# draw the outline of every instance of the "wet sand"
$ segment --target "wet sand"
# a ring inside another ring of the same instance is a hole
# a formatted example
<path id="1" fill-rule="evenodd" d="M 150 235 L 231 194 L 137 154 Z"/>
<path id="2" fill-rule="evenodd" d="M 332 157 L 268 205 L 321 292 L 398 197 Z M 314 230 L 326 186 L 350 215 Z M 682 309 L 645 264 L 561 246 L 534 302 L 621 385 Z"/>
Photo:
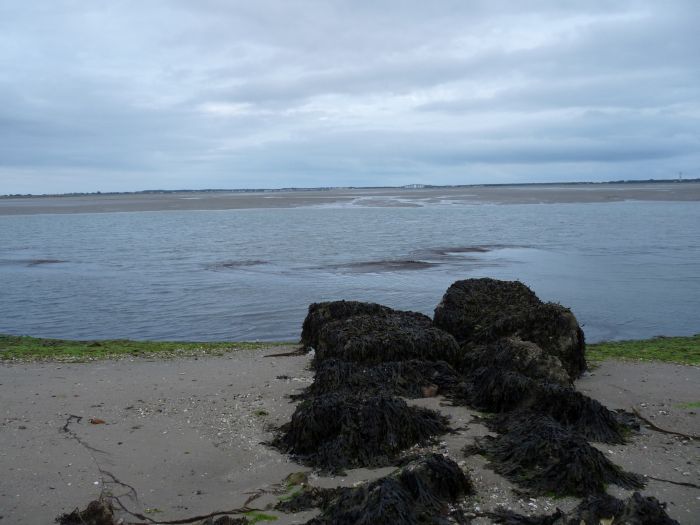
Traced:
<path id="1" fill-rule="evenodd" d="M 512 204 L 612 202 L 628 200 L 655 201 L 700 201 L 700 183 L 688 183 L 544 185 L 506 186 L 480 186 L 449 188 L 410 189 L 392 188 L 360 189 L 336 189 L 325 191 L 282 191 L 251 193 L 245 192 L 192 192 L 157 194 L 138 194 L 16 198 L 0 198 L 0 215 L 88 213 L 155 211 L 217 210 L 265 208 L 289 208 L 315 206 L 390 207 L 414 207 L 430 205 L 469 204 Z"/>
<path id="2" fill-rule="evenodd" d="M 306 386 L 312 380 L 308 356 L 264 357 L 286 349 L 278 347 L 268 350 L 241 351 L 224 356 L 161 360 L 129 359 L 76 364 L 56 363 L 0 364 L 0 395 L 3 401 L 0 431 L 0 515 L 3 523 L 22 524 L 49 523 L 59 514 L 83 506 L 106 489 L 119 496 L 133 511 L 146 512 L 155 519 L 169 520 L 240 507 L 256 490 L 269 492 L 249 504 L 260 509 L 280 497 L 273 491 L 290 473 L 308 470 L 261 443 L 272 436 L 270 429 L 287 421 L 295 408 L 286 396 Z M 654 364 L 607 362 L 579 381 L 577 388 L 613 408 L 637 408 L 661 428 L 700 435 L 700 409 L 684 408 L 680 405 L 699 401 L 700 367 Z M 462 457 L 461 447 L 488 430 L 471 419 L 476 413 L 465 408 L 445 406 L 441 398 L 427 398 L 410 402 L 438 409 L 452 416 L 452 425 L 460 430 L 432 447 L 450 455 L 471 472 L 479 493 L 467 501 L 466 510 L 486 510 L 502 504 L 522 512 L 538 513 L 574 507 L 576 499 L 517 498 L 510 483 L 486 468 L 480 456 Z M 700 442 L 644 429 L 628 446 L 599 446 L 616 463 L 635 472 L 673 481 L 700 484 Z M 668 513 L 682 523 L 691 523 L 700 513 L 700 490 L 651 479 L 645 492 L 669 503 Z M 386 474 L 389 469 L 352 471 L 342 478 L 309 477 L 312 484 L 332 487 Z M 314 514 L 308 512 L 296 515 L 279 515 L 279 523 L 303 523 Z M 610 492 L 621 497 L 630 493 L 613 487 Z M 90 424 L 90 418 L 104 420 L 105 424 Z M 138 497 L 134 497 L 127 485 L 134 488 Z M 111 474 L 125 485 L 111 481 Z"/>

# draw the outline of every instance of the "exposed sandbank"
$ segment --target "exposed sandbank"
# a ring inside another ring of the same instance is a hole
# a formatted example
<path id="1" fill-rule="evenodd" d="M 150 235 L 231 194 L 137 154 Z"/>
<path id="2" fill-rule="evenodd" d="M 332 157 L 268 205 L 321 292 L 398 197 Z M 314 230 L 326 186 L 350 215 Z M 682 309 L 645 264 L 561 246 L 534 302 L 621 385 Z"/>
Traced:
<path id="1" fill-rule="evenodd" d="M 630 183 L 625 184 L 567 185 L 542 185 L 412 189 L 338 189 L 327 191 L 302 191 L 247 193 L 217 193 L 198 192 L 155 194 L 94 195 L 69 197 L 40 197 L 0 199 L 0 215 L 88 213 L 155 211 L 217 210 L 264 208 L 291 208 L 313 206 L 395 207 L 412 207 L 441 204 L 475 204 L 484 203 L 505 204 L 614 202 L 626 200 L 657 201 L 700 201 L 700 183 L 661 183 L 645 184 Z"/>
<path id="2" fill-rule="evenodd" d="M 242 350 L 222 356 L 163 360 L 128 359 L 81 364 L 39 363 L 0 365 L 0 390 L 4 412 L 0 433 L 3 449 L 0 453 L 0 513 L 9 524 L 50 523 L 57 514 L 83 506 L 100 493 L 105 476 L 99 473 L 98 466 L 137 489 L 139 502 L 125 499 L 136 511 L 150 511 L 157 519 L 174 519 L 241 506 L 251 491 L 273 488 L 290 473 L 309 470 L 294 463 L 285 456 L 261 444 L 272 436 L 269 429 L 287 421 L 295 408 L 285 396 L 307 385 L 312 377 L 307 356 L 264 357 L 286 351 L 278 346 L 268 350 Z M 700 435 L 700 410 L 687 407 L 699 400 L 700 367 L 653 363 L 605 362 L 578 382 L 576 388 L 613 408 L 637 408 L 660 427 Z M 486 434 L 486 428 L 470 420 L 475 413 L 463 407 L 442 407 L 440 397 L 412 401 L 450 414 L 459 433 L 448 436 L 436 447 L 471 468 L 479 496 L 469 503 L 485 510 L 504 503 L 519 511 L 540 512 L 571 508 L 576 500 L 521 499 L 513 494 L 511 484 L 483 466 L 485 462 L 480 456 L 462 457 L 460 450 L 471 437 Z M 700 443 L 644 429 L 629 445 L 600 447 L 615 463 L 641 474 L 700 485 Z M 700 490 L 652 480 L 644 492 L 669 503 L 668 514 L 686 524 L 700 513 Z M 386 473 L 384 468 L 379 472 L 351 471 L 346 478 L 311 478 L 312 484 L 332 486 Z M 80 422 L 71 419 L 68 429 L 86 443 L 104 452 L 91 451 L 62 429 L 72 414 L 83 418 Z M 304 523 L 313 513 L 280 517 L 276 523 Z M 275 500 L 278 496 L 269 494 L 253 502 L 256 507 Z M 119 495 L 127 491 L 111 483 L 107 488 Z M 90 425 L 89 418 L 101 418 L 106 424 Z M 616 490 L 615 495 L 627 495 L 626 491 Z"/>

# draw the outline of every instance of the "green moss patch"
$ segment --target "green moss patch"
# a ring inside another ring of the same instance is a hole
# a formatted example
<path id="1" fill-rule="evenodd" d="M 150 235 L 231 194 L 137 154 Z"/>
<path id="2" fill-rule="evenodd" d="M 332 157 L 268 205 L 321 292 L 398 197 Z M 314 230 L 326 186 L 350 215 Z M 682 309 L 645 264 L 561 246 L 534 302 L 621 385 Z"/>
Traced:
<path id="1" fill-rule="evenodd" d="M 676 407 L 689 410 L 700 409 L 700 401 L 694 401 L 696 402 L 681 403 L 676 405 Z"/>
<path id="2" fill-rule="evenodd" d="M 278 518 L 274 515 L 268 514 L 258 511 L 252 511 L 245 513 L 245 515 L 251 525 L 257 523 L 261 522 L 265 522 L 276 521 Z"/>
<path id="3" fill-rule="evenodd" d="M 688 337 L 659 337 L 643 340 L 616 341 L 587 345 L 587 359 L 591 361 L 600 361 L 610 359 L 668 362 L 689 365 L 700 365 L 700 334 Z"/>
<path id="4" fill-rule="evenodd" d="M 203 355 L 223 355 L 231 351 L 261 349 L 276 346 L 292 346 L 292 343 L 246 342 L 194 342 L 160 341 L 106 340 L 70 340 L 39 338 L 24 336 L 0 335 L 0 361 L 25 360 L 29 361 L 44 360 L 73 361 L 86 361 L 131 356 L 177 357 Z"/>

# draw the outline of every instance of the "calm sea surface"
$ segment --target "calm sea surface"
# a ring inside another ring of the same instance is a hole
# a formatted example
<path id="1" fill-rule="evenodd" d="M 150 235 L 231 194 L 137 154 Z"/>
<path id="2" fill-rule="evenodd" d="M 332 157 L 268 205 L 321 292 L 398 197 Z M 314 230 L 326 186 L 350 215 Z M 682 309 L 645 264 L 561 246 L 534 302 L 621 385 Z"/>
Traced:
<path id="1" fill-rule="evenodd" d="M 66 338 L 121 338 L 191 340 L 296 340 L 309 302 L 350 298 L 379 302 L 396 308 L 417 310 L 430 315 L 446 289 L 454 280 L 482 276 L 522 280 L 542 298 L 570 306 L 583 326 L 589 341 L 700 333 L 700 204 L 692 202 L 620 202 L 607 204 L 443 205 L 416 207 L 312 207 L 284 209 L 9 216 L 0 216 L 0 332 Z"/>

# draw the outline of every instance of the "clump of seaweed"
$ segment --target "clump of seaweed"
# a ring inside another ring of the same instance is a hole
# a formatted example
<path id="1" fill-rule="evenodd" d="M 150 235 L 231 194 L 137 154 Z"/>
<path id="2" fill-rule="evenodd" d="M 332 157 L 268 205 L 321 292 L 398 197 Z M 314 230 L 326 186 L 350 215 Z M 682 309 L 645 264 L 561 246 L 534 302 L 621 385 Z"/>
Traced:
<path id="1" fill-rule="evenodd" d="M 335 359 L 327 359 L 317 366 L 314 382 L 298 397 L 305 398 L 322 394 L 343 391 L 353 391 L 368 394 L 386 393 L 409 398 L 429 397 L 429 394 L 435 395 L 449 393 L 459 380 L 457 372 L 445 361 L 434 361 L 412 360 L 382 363 L 372 366 Z"/>
<path id="2" fill-rule="evenodd" d="M 660 503 L 654 496 L 644 497 L 636 491 L 627 501 L 624 509 L 617 522 L 623 525 L 680 525 L 678 521 L 671 519 L 666 512 L 666 503 Z"/>
<path id="3" fill-rule="evenodd" d="M 506 433 L 497 437 L 488 436 L 476 440 L 474 446 L 465 448 L 466 454 L 479 453 L 489 458 L 493 469 L 524 488 L 524 492 L 531 494 L 546 494 L 582 496 L 603 493 L 607 484 L 615 484 L 628 489 L 640 488 L 644 485 L 641 476 L 626 472 L 609 461 L 600 451 L 593 447 L 580 435 L 567 429 L 549 416 L 538 414 L 528 418 L 516 417 L 509 421 L 506 416 L 501 422 L 502 428 Z"/>
<path id="4" fill-rule="evenodd" d="M 455 363 L 459 354 L 459 347 L 451 335 L 437 328 L 427 326 L 421 318 L 417 319 L 412 313 L 394 312 L 382 316 L 358 315 L 325 324 L 321 329 L 318 336 L 315 361 L 316 365 L 327 359 L 333 358 L 368 364 L 377 364 L 383 362 L 417 359 L 434 361 L 441 360 L 451 363 Z"/>
<path id="5" fill-rule="evenodd" d="M 654 497 L 643 497 L 637 491 L 624 502 L 612 496 L 605 494 L 588 496 L 575 508 L 569 513 L 565 514 L 559 509 L 552 515 L 525 516 L 502 508 L 490 513 L 489 517 L 496 523 L 504 525 L 599 525 L 605 522 L 623 525 L 681 525 L 677 521 L 670 518 L 665 510 L 666 505 L 661 503 Z"/>
<path id="6" fill-rule="evenodd" d="M 528 408 L 537 412 L 549 415 L 562 425 L 579 433 L 591 441 L 615 444 L 624 444 L 635 423 L 625 414 L 620 415 L 610 410 L 599 402 L 569 387 L 563 387 L 551 384 L 545 384 L 540 389 L 534 405 Z"/>
<path id="7" fill-rule="evenodd" d="M 401 451 L 418 443 L 428 443 L 436 436 L 449 431 L 448 421 L 446 417 L 432 410 L 407 405 L 402 399 L 385 395 L 365 396 L 343 392 L 321 395 L 302 401 L 297 407 L 290 421 L 280 428 L 280 432 L 272 444 L 282 450 L 293 455 L 306 464 L 328 471 L 338 471 L 346 468 L 384 466 L 391 464 Z"/>
<path id="8" fill-rule="evenodd" d="M 313 303 L 309 306 L 307 315 L 302 325 L 301 343 L 306 347 L 316 348 L 318 344 L 318 337 L 321 329 L 325 324 L 357 315 L 369 315 L 378 317 L 398 312 L 386 306 L 375 303 L 342 300 L 317 303 Z M 401 312 L 413 318 L 417 323 L 421 323 L 427 327 L 433 326 L 431 319 L 425 315 L 414 312 Z"/>
<path id="9" fill-rule="evenodd" d="M 514 411 L 527 413 L 529 418 L 532 414 L 548 415 L 565 427 L 581 434 L 592 441 L 618 444 L 622 444 L 631 430 L 629 419 L 612 412 L 600 403 L 568 386 L 540 382 L 506 368 L 501 368 L 494 366 L 478 368 L 468 375 L 454 389 L 451 395 L 453 402 L 460 404 L 466 404 L 479 410 L 498 413 Z M 495 417 L 492 421 L 492 428 L 497 431 L 502 431 L 498 424 L 499 419 Z M 504 416 L 506 421 L 512 421 L 518 414 Z"/>
<path id="10" fill-rule="evenodd" d="M 484 278 L 457 281 L 449 287 L 435 311 L 434 318 L 435 325 L 452 334 L 460 343 L 485 344 L 492 343 L 503 337 L 514 336 L 526 341 L 534 342 L 547 353 L 558 357 L 571 378 L 578 378 L 586 368 L 584 335 L 571 311 L 560 305 L 541 302 L 528 286 L 516 281 L 503 281 Z"/>
<path id="11" fill-rule="evenodd" d="M 322 513 L 321 515 L 309 521 L 306 525 L 361 525 L 400 524 L 415 525 L 419 523 L 414 501 L 408 491 L 395 478 L 385 477 L 370 484 L 342 491 Z"/>
<path id="12" fill-rule="evenodd" d="M 90 502 L 84 510 L 76 509 L 69 513 L 64 514 L 56 518 L 56 522 L 61 525 L 118 525 L 114 515 L 114 509 L 109 499 L 101 499 Z"/>
<path id="13" fill-rule="evenodd" d="M 285 504 L 278 504 L 277 508 L 307 510 L 312 503 L 321 508 L 323 514 L 307 523 L 310 525 L 391 524 L 416 524 L 443 523 L 447 512 L 446 504 L 455 501 L 463 495 L 473 493 L 473 484 L 454 461 L 439 454 L 430 454 L 408 464 L 390 475 L 358 487 L 327 489 L 306 488 Z"/>

